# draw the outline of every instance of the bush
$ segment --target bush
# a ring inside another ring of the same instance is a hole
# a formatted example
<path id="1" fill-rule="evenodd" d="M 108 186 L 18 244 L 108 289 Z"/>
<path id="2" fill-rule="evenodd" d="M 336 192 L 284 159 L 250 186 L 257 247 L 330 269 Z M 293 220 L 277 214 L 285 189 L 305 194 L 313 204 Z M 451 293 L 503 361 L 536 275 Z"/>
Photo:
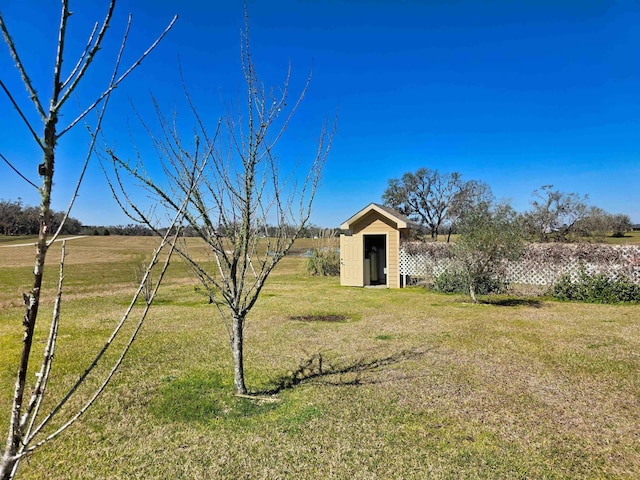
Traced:
<path id="1" fill-rule="evenodd" d="M 578 281 L 572 282 L 571 276 L 567 274 L 562 276 L 558 282 L 552 287 L 552 296 L 557 299 L 562 300 L 569 300 L 593 303 L 635 303 L 640 302 L 640 286 L 633 283 L 627 279 L 623 278 L 612 279 L 603 273 L 591 275 L 583 270 L 580 273 Z"/>
<path id="2" fill-rule="evenodd" d="M 316 248 L 312 249 L 309 256 L 306 261 L 306 270 L 309 275 L 316 276 L 338 276 L 340 273 L 340 259 L 338 251 L 334 248 L 324 247 L 326 248 Z"/>
<path id="3" fill-rule="evenodd" d="M 461 273 L 445 271 L 435 277 L 433 288 L 436 291 L 446 293 L 468 293 L 468 283 Z"/>
<path id="4" fill-rule="evenodd" d="M 433 288 L 436 291 L 446 293 L 458 293 L 469 294 L 469 284 L 465 275 L 460 272 L 447 270 L 443 272 L 435 278 Z M 487 274 L 478 278 L 475 290 L 476 294 L 485 295 L 495 293 L 503 293 L 507 287 L 507 283 Z"/>

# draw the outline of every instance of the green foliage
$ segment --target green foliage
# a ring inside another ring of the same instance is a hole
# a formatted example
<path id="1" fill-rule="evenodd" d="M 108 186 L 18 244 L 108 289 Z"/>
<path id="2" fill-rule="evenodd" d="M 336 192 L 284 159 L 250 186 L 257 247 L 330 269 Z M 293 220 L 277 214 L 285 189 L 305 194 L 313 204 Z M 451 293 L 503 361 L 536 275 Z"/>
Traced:
<path id="1" fill-rule="evenodd" d="M 310 255 L 306 260 L 306 271 L 309 275 L 316 276 L 338 276 L 340 273 L 340 259 L 338 251 L 334 248 L 325 247 L 323 248 L 312 248 Z"/>
<path id="2" fill-rule="evenodd" d="M 444 293 L 468 293 L 468 283 L 463 275 L 457 272 L 446 270 L 434 278 L 433 290 Z"/>
<path id="3" fill-rule="evenodd" d="M 488 203 L 482 203 L 468 211 L 460 224 L 460 237 L 456 242 L 453 248 L 454 258 L 459 265 L 460 271 L 465 277 L 471 299 L 476 302 L 475 294 L 480 292 L 481 285 L 489 279 L 504 278 L 503 268 L 506 261 L 519 259 L 524 248 L 524 234 L 520 219 L 516 212 L 508 205 L 504 204 L 492 205 Z"/>
<path id="4" fill-rule="evenodd" d="M 552 287 L 552 296 L 560 300 L 588 302 L 589 303 L 636 303 L 640 302 L 640 286 L 633 283 L 626 279 L 617 278 L 613 279 L 602 273 L 590 275 L 584 269 L 580 272 L 579 279 L 575 282 L 573 282 L 570 275 L 566 274 Z"/>
<path id="5" fill-rule="evenodd" d="M 458 293 L 469 294 L 469 282 L 467 278 L 462 272 L 448 271 L 443 272 L 435 278 L 433 288 L 436 291 L 446 293 Z M 487 273 L 476 278 L 474 287 L 477 294 L 484 295 L 495 293 L 504 293 L 508 285 L 506 281 L 492 276 Z"/>

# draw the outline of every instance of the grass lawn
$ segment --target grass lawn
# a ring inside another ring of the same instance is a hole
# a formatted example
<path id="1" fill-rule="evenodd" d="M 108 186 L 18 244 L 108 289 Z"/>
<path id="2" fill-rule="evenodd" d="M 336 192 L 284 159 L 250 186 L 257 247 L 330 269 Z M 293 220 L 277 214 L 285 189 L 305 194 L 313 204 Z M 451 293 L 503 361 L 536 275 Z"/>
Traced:
<path id="1" fill-rule="evenodd" d="M 99 401 L 79 423 L 22 463 L 18 479 L 56 478 L 349 479 L 511 479 L 638 478 L 640 459 L 640 306 L 563 303 L 537 299 L 496 298 L 475 306 L 464 297 L 432 293 L 420 288 L 389 290 L 340 287 L 338 279 L 305 277 L 302 257 L 288 257 L 276 269 L 249 317 L 246 332 L 246 366 L 248 387 L 262 399 L 254 400 L 234 397 L 228 336 L 215 308 L 193 289 L 197 285 L 177 260 L 125 364 Z M 97 350 L 127 305 L 137 266 L 148 257 L 153 238 L 91 237 L 69 241 L 63 318 L 48 403 L 85 370 L 88 354 Z M 0 248 L 0 432 L 6 433 L 13 382 L 21 338 L 22 295 L 32 266 L 33 247 Z M 37 345 L 41 350 L 51 308 L 51 295 L 43 304 Z M 58 245 L 49 254 L 51 279 L 57 278 Z M 47 294 L 54 288 L 53 280 L 47 281 Z"/>
<path id="2" fill-rule="evenodd" d="M 10 236 L 0 235 L 0 245 L 6 245 L 26 243 L 28 242 L 35 243 L 39 237 L 36 235 L 12 235 Z"/>
<path id="3" fill-rule="evenodd" d="M 622 237 L 606 237 L 606 243 L 617 244 L 640 244 L 640 231 L 631 231 L 633 232 L 628 232 Z"/>

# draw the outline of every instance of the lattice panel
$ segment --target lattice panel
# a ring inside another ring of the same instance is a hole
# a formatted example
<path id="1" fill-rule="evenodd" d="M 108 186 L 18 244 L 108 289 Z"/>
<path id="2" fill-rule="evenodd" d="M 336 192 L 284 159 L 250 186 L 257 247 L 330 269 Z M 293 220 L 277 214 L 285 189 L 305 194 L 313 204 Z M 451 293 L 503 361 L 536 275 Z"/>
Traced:
<path id="1" fill-rule="evenodd" d="M 580 250 L 572 245 L 553 245 L 556 255 L 550 258 L 544 246 L 533 245 L 523 256 L 522 260 L 508 263 L 506 267 L 506 278 L 510 283 L 534 285 L 553 285 L 562 275 L 569 274 L 573 280 L 577 280 L 582 269 L 590 274 L 602 273 L 607 274 L 609 278 L 624 277 L 640 285 L 640 245 L 622 246 L 598 246 L 598 256 L 597 261 L 590 261 L 584 250 Z M 404 245 L 400 252 L 400 274 L 406 276 L 432 279 L 444 271 L 453 267 L 453 260 L 442 255 L 431 252 L 415 252 L 416 248 L 411 253 Z M 609 256 L 603 254 L 608 248 L 612 249 Z M 556 254 L 559 249 L 563 252 L 560 257 Z"/>

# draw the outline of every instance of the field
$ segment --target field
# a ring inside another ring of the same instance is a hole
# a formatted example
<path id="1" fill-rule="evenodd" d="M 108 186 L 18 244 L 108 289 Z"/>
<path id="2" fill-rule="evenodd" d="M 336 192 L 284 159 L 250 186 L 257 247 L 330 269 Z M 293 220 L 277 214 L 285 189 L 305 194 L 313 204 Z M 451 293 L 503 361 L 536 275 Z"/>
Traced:
<path id="1" fill-rule="evenodd" d="M 639 478 L 640 458 L 640 306 L 561 303 L 538 298 L 491 298 L 475 306 L 462 296 L 437 294 L 418 288 L 391 290 L 340 287 L 338 279 L 305 277 L 302 256 L 286 257 L 275 271 L 248 319 L 246 334 L 247 385 L 260 399 L 237 398 L 233 394 L 228 336 L 215 308 L 196 290 L 197 283 L 177 259 L 139 337 L 119 373 L 98 402 L 77 424 L 22 463 L 18 479 L 54 478 L 315 479 L 565 479 Z M 80 375 L 126 307 L 134 287 L 135 270 L 149 255 L 154 238 L 89 237 L 69 241 L 63 314 L 49 403 Z M 34 248 L 0 246 L 0 432 L 6 432 L 13 381 L 21 339 L 22 292 L 27 290 Z M 38 348 L 42 347 L 50 314 L 60 246 L 50 251 L 46 302 L 41 309 Z"/>

